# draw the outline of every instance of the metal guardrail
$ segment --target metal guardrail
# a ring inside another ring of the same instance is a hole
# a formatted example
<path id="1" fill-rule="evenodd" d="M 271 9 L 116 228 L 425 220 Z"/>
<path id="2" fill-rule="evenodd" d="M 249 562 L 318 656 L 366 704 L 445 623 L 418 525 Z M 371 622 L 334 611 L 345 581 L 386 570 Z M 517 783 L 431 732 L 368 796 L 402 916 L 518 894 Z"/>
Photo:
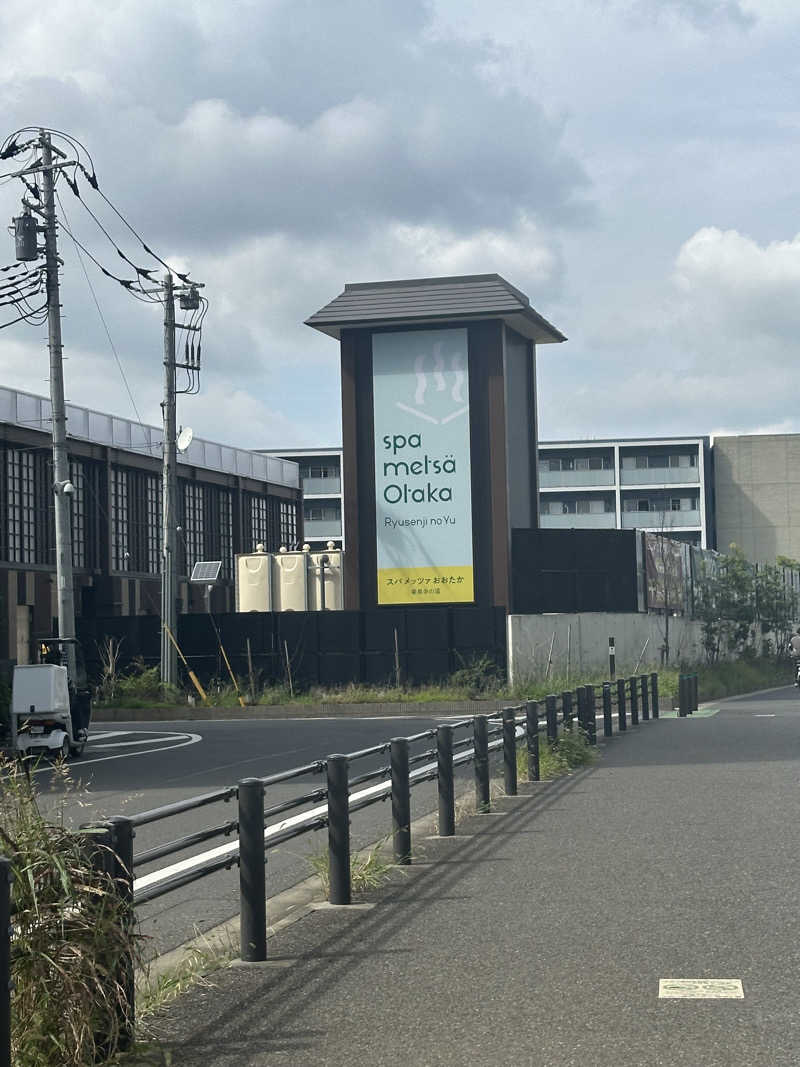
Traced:
<path id="1" fill-rule="evenodd" d="M 133 908 L 237 863 L 240 870 L 240 948 L 242 960 L 255 962 L 267 959 L 266 887 L 265 868 L 269 848 L 312 831 L 328 827 L 329 902 L 344 906 L 351 902 L 350 815 L 387 798 L 391 803 L 393 854 L 398 865 L 411 863 L 411 789 L 425 781 L 438 781 L 438 833 L 442 838 L 455 835 L 455 768 L 473 762 L 477 812 L 490 812 L 490 753 L 502 750 L 505 795 L 518 795 L 517 747 L 524 740 L 528 782 L 540 780 L 540 732 L 543 724 L 547 741 L 555 744 L 561 731 L 572 729 L 575 719 L 591 745 L 597 744 L 597 686 L 585 685 L 544 699 L 544 719 L 540 719 L 540 703 L 532 700 L 504 708 L 499 714 L 474 716 L 346 754 L 339 754 L 266 777 L 248 777 L 235 785 L 126 817 L 116 817 L 86 831 L 110 848 L 96 851 L 106 866 L 113 855 L 113 874 L 133 922 Z M 651 673 L 600 685 L 604 737 L 612 736 L 615 713 L 619 732 L 646 719 L 659 717 L 658 675 Z M 213 804 L 237 801 L 236 817 L 134 854 L 135 829 Z M 0 1067 L 10 1067 L 10 902 L 11 864 L 0 856 Z M 325 785 L 265 808 L 267 789 L 302 777 L 325 774 Z M 202 842 L 237 834 L 236 840 L 154 872 L 135 877 L 136 868 L 185 851 Z M 134 1017 L 133 961 L 121 960 L 118 977 L 128 996 L 120 1024 L 124 1047 L 132 1042 Z M 697 707 L 697 676 L 681 676 L 680 715 Z M 387 765 L 350 777 L 351 763 L 389 752 Z M 435 745 L 412 754 L 411 747 L 433 740 Z"/>

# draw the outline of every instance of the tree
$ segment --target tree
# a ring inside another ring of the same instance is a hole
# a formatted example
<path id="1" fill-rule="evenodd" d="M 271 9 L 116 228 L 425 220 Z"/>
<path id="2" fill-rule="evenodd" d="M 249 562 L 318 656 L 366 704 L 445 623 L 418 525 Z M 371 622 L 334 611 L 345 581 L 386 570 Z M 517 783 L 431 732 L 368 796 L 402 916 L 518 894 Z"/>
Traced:
<path id="1" fill-rule="evenodd" d="M 742 655 L 752 642 L 753 627 L 756 617 L 756 596 L 755 569 L 735 543 L 731 543 L 728 555 L 718 557 L 713 566 L 704 566 L 697 585 L 696 614 L 703 624 L 703 642 L 709 662 L 717 661 L 721 653 Z"/>
<path id="2" fill-rule="evenodd" d="M 775 564 L 764 564 L 757 568 L 755 579 L 755 593 L 756 615 L 761 624 L 762 634 L 772 634 L 775 653 L 787 647 L 793 623 L 797 616 L 797 595 L 793 586 L 786 582 L 786 566 L 778 561 L 787 557 L 779 557 Z"/>

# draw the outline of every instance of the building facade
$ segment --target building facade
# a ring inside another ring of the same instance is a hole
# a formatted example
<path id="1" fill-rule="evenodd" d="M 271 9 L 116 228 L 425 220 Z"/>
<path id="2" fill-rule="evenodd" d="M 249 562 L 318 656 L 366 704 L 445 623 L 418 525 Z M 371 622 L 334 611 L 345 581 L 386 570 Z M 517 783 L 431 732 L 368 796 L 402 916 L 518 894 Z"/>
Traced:
<path id="1" fill-rule="evenodd" d="M 73 486 L 71 518 L 76 615 L 91 617 L 160 613 L 162 432 L 158 429 L 74 405 L 66 405 L 70 477 Z M 292 462 L 195 438 L 178 460 L 178 563 L 180 611 L 203 610 L 205 590 L 187 581 L 195 561 L 221 560 L 221 577 L 212 594 L 214 607 L 221 611 L 234 609 L 234 558 L 237 553 L 253 551 L 260 542 L 270 551 L 303 538 L 299 468 Z M 31 638 L 51 634 L 57 613 L 50 401 L 45 398 L 0 387 L 0 659 L 29 662 Z"/>
<path id="2" fill-rule="evenodd" d="M 314 551 L 327 546 L 328 541 L 333 541 L 337 548 L 344 548 L 344 536 L 342 516 L 343 485 L 342 479 L 342 448 L 323 449 L 264 450 L 263 454 L 277 456 L 298 464 L 303 495 L 303 539 Z"/>
<path id="3" fill-rule="evenodd" d="M 717 527 L 719 551 L 726 551 L 732 542 L 737 544 L 752 563 L 773 562 L 779 555 L 800 561 L 800 434 L 765 435 L 716 436 L 714 442 Z"/>
<path id="4" fill-rule="evenodd" d="M 538 459 L 540 524 L 541 528 L 634 529 L 667 533 L 671 538 L 706 548 L 716 547 L 712 464 L 709 437 L 540 442 Z"/>

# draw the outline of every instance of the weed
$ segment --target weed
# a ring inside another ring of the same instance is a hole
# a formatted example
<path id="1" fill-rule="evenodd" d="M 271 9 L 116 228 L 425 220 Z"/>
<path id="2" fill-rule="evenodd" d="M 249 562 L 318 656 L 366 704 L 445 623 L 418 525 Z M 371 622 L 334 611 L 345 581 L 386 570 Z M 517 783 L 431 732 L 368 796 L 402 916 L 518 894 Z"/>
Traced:
<path id="1" fill-rule="evenodd" d="M 586 733 L 574 724 L 572 729 L 562 731 L 554 745 L 550 745 L 545 738 L 540 737 L 540 780 L 548 780 L 568 774 L 575 768 L 593 763 L 598 757 L 597 750 L 589 744 Z M 527 749 L 523 746 L 517 748 L 517 761 L 518 775 L 521 780 L 527 780 Z"/>
<path id="2" fill-rule="evenodd" d="M 111 877 L 93 865 L 91 854 L 103 847 L 95 844 L 90 851 L 86 835 L 70 831 L 64 826 L 63 809 L 48 820 L 41 814 L 32 780 L 19 763 L 1 762 L 0 767 L 0 846 L 13 867 L 12 903 L 14 928 L 12 973 L 15 989 L 12 1028 L 12 1058 L 16 1067 L 76 1067 L 94 1062 L 117 1051 L 125 1002 L 124 990 L 120 977 L 125 959 L 138 962 L 140 939 L 129 927 L 127 905 L 121 900 Z M 65 791 L 75 790 L 64 767 L 60 771 Z"/>
<path id="3" fill-rule="evenodd" d="M 351 875 L 351 888 L 354 896 L 377 888 L 384 882 L 395 867 L 394 863 L 386 859 L 384 846 L 389 838 L 385 837 L 369 848 L 351 855 L 350 865 Z M 330 883 L 329 855 L 327 849 L 307 857 L 314 871 L 319 879 L 326 899 L 329 895 Z"/>

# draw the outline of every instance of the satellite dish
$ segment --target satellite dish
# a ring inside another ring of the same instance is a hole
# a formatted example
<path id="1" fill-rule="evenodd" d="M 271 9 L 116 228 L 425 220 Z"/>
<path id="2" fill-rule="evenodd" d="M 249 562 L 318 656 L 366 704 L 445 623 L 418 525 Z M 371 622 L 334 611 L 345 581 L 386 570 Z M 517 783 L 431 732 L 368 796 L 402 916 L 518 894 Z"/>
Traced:
<path id="1" fill-rule="evenodd" d="M 193 431 L 189 426 L 182 428 L 177 438 L 176 444 L 177 450 L 181 453 L 185 453 L 193 439 Z"/>

